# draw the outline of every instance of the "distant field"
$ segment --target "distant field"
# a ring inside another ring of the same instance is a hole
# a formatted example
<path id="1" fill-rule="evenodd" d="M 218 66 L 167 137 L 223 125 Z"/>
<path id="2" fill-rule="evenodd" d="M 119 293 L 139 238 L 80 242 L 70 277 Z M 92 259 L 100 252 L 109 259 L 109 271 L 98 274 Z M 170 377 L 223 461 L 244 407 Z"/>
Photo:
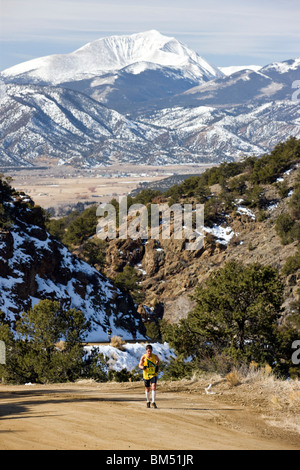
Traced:
<path id="1" fill-rule="evenodd" d="M 110 201 L 113 198 L 129 194 L 132 191 L 139 187 L 140 183 L 148 182 L 152 184 L 162 179 L 167 178 L 173 175 L 194 174 L 198 174 L 205 170 L 208 166 L 189 166 L 185 167 L 179 165 L 175 167 L 119 167 L 114 169 L 82 170 L 70 168 L 54 167 L 46 169 L 26 170 L 5 172 L 6 175 L 12 177 L 13 181 L 12 185 L 19 191 L 23 191 L 31 197 L 35 203 L 46 209 L 50 207 L 58 208 L 62 206 L 71 204 L 92 202 L 97 203 Z"/>
<path id="2" fill-rule="evenodd" d="M 61 205 L 82 202 L 96 202 L 94 203 L 106 202 L 114 197 L 125 195 L 137 187 L 141 179 L 125 178 L 83 177 L 61 178 L 57 177 L 53 178 L 48 178 L 45 176 L 37 180 L 29 178 L 28 180 L 22 181 L 16 178 L 14 180 L 14 188 L 21 190 L 32 197 L 35 202 L 45 208 L 61 206 Z"/>

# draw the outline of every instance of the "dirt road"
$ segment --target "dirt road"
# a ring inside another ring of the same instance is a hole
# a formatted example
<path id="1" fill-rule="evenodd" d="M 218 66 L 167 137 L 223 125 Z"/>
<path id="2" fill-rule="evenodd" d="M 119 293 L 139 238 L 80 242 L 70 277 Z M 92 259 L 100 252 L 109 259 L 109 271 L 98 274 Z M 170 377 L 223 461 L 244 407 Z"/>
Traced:
<path id="1" fill-rule="evenodd" d="M 292 437 L 268 426 L 259 416 L 240 406 L 231 406 L 220 402 L 214 397 L 200 393 L 174 392 L 162 387 L 158 390 L 157 399 L 158 409 L 146 409 L 143 383 L 109 383 L 101 384 L 80 383 L 76 384 L 10 386 L 0 385 L 0 450 L 48 450 L 56 449 L 67 450 L 96 449 L 115 450 L 134 450 L 259 449 L 300 449 L 300 435 Z"/>

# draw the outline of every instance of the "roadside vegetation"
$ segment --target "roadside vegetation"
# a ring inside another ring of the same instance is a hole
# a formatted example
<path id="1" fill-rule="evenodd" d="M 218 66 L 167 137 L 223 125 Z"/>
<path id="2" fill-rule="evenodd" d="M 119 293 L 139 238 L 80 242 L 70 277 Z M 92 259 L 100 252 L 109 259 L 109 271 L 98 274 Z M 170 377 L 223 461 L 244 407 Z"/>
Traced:
<path id="1" fill-rule="evenodd" d="M 279 274 L 273 267 L 254 264 L 245 266 L 241 263 L 229 262 L 225 267 L 218 270 L 209 278 L 205 286 L 197 286 L 194 295 L 196 306 L 187 317 L 176 324 L 161 323 L 161 330 L 164 338 L 177 353 L 177 357 L 166 368 L 166 372 L 171 378 L 176 372 L 177 378 L 190 377 L 198 370 L 203 370 L 227 373 L 234 368 L 246 366 L 254 362 L 261 366 L 269 365 L 274 373 L 282 377 L 298 377 L 300 371 L 293 364 L 291 360 L 292 352 L 291 346 L 299 337 L 299 331 L 294 324 L 279 325 L 282 310 L 284 288 Z"/>

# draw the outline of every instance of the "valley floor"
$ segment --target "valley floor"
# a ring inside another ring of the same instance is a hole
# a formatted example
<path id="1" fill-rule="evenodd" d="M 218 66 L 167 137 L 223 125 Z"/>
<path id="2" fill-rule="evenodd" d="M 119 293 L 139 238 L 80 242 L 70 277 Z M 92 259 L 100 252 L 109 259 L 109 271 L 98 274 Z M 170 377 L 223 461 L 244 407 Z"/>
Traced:
<path id="1" fill-rule="evenodd" d="M 69 166 L 65 167 L 61 166 L 42 169 L 29 169 L 4 171 L 6 175 L 13 178 L 12 184 L 15 189 L 24 192 L 32 198 L 36 205 L 41 205 L 45 210 L 51 207 L 58 208 L 63 207 L 80 202 L 97 204 L 110 201 L 114 198 L 128 195 L 132 191 L 139 187 L 139 183 L 153 183 L 164 179 L 175 174 L 199 174 L 212 166 L 211 164 L 186 165 L 154 166 L 130 165 L 116 165 L 112 167 L 101 168 L 88 170 L 73 168 Z"/>
<path id="2" fill-rule="evenodd" d="M 266 407 L 266 396 L 259 387 L 255 389 L 248 383 L 232 389 L 222 382 L 215 383 L 211 390 L 215 390 L 214 394 L 206 394 L 204 382 L 199 381 L 163 382 L 159 383 L 157 394 L 158 409 L 146 409 L 144 387 L 142 382 L 125 383 L 97 383 L 90 381 L 82 381 L 74 384 L 31 385 L 17 386 L 0 385 L 0 450 L 140 450 L 300 450 L 300 429 L 285 427 L 283 420 L 289 413 L 282 414 L 280 408 L 280 400 Z"/>

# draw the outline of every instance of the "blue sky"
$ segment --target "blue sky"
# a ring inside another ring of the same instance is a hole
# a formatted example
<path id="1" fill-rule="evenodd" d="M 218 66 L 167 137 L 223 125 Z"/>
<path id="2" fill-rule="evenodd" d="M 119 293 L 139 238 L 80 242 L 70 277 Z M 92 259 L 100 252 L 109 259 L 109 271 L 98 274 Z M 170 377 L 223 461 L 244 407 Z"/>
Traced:
<path id="1" fill-rule="evenodd" d="M 210 62 L 218 66 L 241 65 L 266 65 L 270 63 L 300 56 L 300 0 L 205 0 L 154 0 L 150 1 L 138 0 L 0 0 L 0 70 L 30 59 L 46 55 L 71 52 L 89 42 L 110 34 L 128 34 L 155 29 L 168 36 L 173 36 L 193 49 Z"/>

